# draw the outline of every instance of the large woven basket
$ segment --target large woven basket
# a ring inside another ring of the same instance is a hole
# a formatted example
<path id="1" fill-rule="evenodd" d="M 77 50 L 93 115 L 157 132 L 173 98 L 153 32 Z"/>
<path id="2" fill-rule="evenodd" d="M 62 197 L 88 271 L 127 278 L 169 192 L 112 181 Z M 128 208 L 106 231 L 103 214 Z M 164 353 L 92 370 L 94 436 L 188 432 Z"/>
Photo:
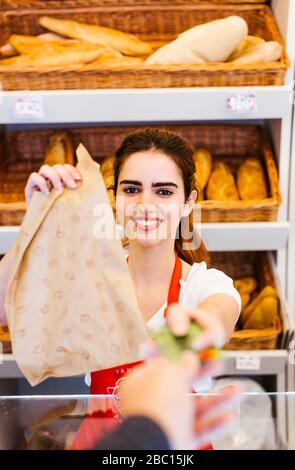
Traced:
<path id="1" fill-rule="evenodd" d="M 255 278 L 258 282 L 258 289 L 260 290 L 267 285 L 271 285 L 277 289 L 279 296 L 281 295 L 276 275 L 274 271 L 274 267 L 270 253 L 244 252 L 236 252 L 232 253 L 211 253 L 212 266 L 220 269 L 234 279 L 250 276 Z M 263 329 L 252 329 L 235 331 L 229 343 L 225 346 L 224 350 L 236 350 L 275 349 L 280 347 L 280 336 L 283 330 L 284 322 L 284 315 L 283 311 L 284 305 L 284 300 L 280 297 L 280 313 L 271 328 Z"/>
<path id="2" fill-rule="evenodd" d="M 67 8 L 95 6 L 128 5 L 128 6 L 137 5 L 183 5 L 187 4 L 191 5 L 198 4 L 207 4 L 211 3 L 216 4 L 224 4 L 231 3 L 229 4 L 258 3 L 265 3 L 269 0 L 141 0 L 137 1 L 127 0 L 63 0 L 62 5 L 63 8 L 67 7 Z M 57 8 L 61 6 L 61 0 L 0 0 L 0 7 L 3 8 L 33 8 Z"/>
<path id="3" fill-rule="evenodd" d="M 208 125 L 203 127 L 203 133 L 199 135 L 196 143 L 206 147 L 212 152 L 214 159 L 224 161 L 232 170 L 235 175 L 239 166 L 245 158 L 253 156 L 261 159 L 267 179 L 268 189 L 268 195 L 267 199 L 255 200 L 222 201 L 206 200 L 201 202 L 201 211 L 202 222 L 231 222 L 276 221 L 278 210 L 281 203 L 278 174 L 274 157 L 270 143 L 263 129 L 257 126 L 226 126 L 228 125 L 212 126 Z"/>
<path id="4" fill-rule="evenodd" d="M 269 142 L 261 127 L 252 125 L 170 125 L 164 127 L 177 132 L 190 141 L 194 147 L 205 146 L 210 150 L 215 158 L 224 160 L 235 170 L 239 164 L 248 156 L 256 156 L 262 159 L 268 181 L 269 195 L 267 199 L 255 201 L 241 201 L 222 203 L 215 201 L 201 201 L 201 214 L 203 222 L 229 221 L 233 222 L 248 221 L 268 221 L 275 220 L 281 200 L 276 166 Z M 39 169 L 42 164 L 52 130 L 35 130 L 37 131 L 8 132 L 1 137 L 0 142 L 0 225 L 19 225 L 24 215 L 24 189 L 26 181 L 30 173 Z M 81 141 L 98 161 L 112 154 L 127 134 L 143 126 L 126 126 L 122 127 L 107 127 L 71 129 L 75 148 Z"/>
<path id="5" fill-rule="evenodd" d="M 185 65 L 165 66 L 128 65 L 120 66 L 76 66 L 64 68 L 35 67 L 25 70 L 19 67 L 8 70 L 1 66 L 0 79 L 5 90 L 86 89 L 111 88 L 212 87 L 210 86 L 283 85 L 289 63 L 285 50 L 281 60 L 273 63 L 259 63 L 248 65 L 234 65 L 229 63 L 207 64 L 189 66 Z M 240 15 L 248 22 L 250 34 L 259 36 L 267 40 L 274 40 L 284 44 L 270 8 L 264 5 L 195 5 L 171 5 L 120 6 L 116 5 L 84 8 L 61 8 L 64 3 L 60 2 L 60 8 L 46 10 L 46 15 L 98 24 L 132 33 L 147 41 L 164 43 L 172 40 L 181 32 L 193 26 L 231 15 Z M 12 33 L 37 35 L 45 31 L 38 24 L 38 18 L 44 14 L 44 9 L 23 9 L 3 11 L 0 16 L 1 44 L 4 44 Z"/>

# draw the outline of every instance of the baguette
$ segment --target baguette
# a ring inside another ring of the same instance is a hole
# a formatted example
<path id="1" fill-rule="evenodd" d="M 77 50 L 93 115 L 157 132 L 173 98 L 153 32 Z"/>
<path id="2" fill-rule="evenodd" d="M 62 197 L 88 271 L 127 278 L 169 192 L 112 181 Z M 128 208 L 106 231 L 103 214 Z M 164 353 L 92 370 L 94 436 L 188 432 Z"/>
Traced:
<path id="1" fill-rule="evenodd" d="M 245 40 L 241 42 L 237 48 L 232 53 L 227 60 L 227 62 L 230 62 L 235 60 L 246 54 L 249 50 L 250 49 L 257 45 L 265 43 L 265 40 L 259 37 L 255 36 L 247 36 Z"/>
<path id="2" fill-rule="evenodd" d="M 72 44 L 71 47 L 67 46 L 65 47 L 58 45 L 45 45 L 40 49 L 33 49 L 31 53 L 25 54 L 0 61 L 0 66 L 11 67 L 21 67 L 48 66 L 58 67 L 63 66 L 69 66 L 91 62 L 98 58 L 103 53 L 105 49 L 91 44 L 81 44 Z"/>
<path id="3" fill-rule="evenodd" d="M 75 44 L 79 44 L 79 41 L 72 40 L 66 39 L 54 39 L 56 40 L 50 39 L 50 40 L 39 37 L 33 36 L 15 35 L 11 35 L 9 39 L 9 43 L 18 53 L 23 54 L 28 54 L 34 51 L 33 49 L 46 47 L 46 50 L 54 50 L 56 46 L 71 47 Z"/>
<path id="4" fill-rule="evenodd" d="M 125 56 L 119 52 L 113 49 L 105 49 L 101 56 L 93 62 L 89 64 L 89 68 L 96 66 L 115 66 L 113 65 L 122 66 L 126 66 L 139 65 L 143 63 L 144 59 L 137 57 Z"/>
<path id="5" fill-rule="evenodd" d="M 11 35 L 7 43 L 0 47 L 0 54 L 4 57 L 11 57 L 17 55 L 18 51 L 14 48 L 10 42 L 11 37 L 17 35 Z M 17 37 L 28 38 L 32 38 L 39 39 L 45 41 L 56 41 L 64 39 L 62 36 L 57 35 L 53 33 L 46 33 L 36 36 L 20 36 L 20 35 Z M 67 39 L 67 41 L 72 42 L 76 40 L 71 40 Z M 39 47 L 42 46 L 42 42 L 41 45 L 39 42 Z"/>
<path id="6" fill-rule="evenodd" d="M 64 36 L 82 40 L 94 44 L 118 50 L 118 51 L 127 55 L 136 56 L 148 55 L 152 53 L 153 49 L 149 44 L 130 34 L 113 29 L 104 27 L 98 25 L 82 23 L 70 20 L 64 20 L 53 18 L 46 16 L 42 16 L 39 20 L 40 25 L 56 33 L 64 35 Z"/>
<path id="7" fill-rule="evenodd" d="M 269 41 L 252 47 L 247 50 L 246 53 L 241 56 L 232 62 L 233 64 L 242 65 L 257 63 L 263 63 L 274 62 L 280 59 L 282 55 L 283 51 L 281 44 L 275 41 Z"/>

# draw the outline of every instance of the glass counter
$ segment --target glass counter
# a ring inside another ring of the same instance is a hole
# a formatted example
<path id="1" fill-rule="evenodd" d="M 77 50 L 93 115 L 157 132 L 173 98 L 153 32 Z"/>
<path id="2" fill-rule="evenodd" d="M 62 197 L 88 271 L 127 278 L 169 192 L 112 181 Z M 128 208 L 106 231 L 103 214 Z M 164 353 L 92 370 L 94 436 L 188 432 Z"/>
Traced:
<path id="1" fill-rule="evenodd" d="M 90 449 L 95 447 L 95 443 L 121 423 L 120 410 L 120 402 L 117 396 L 60 395 L 56 396 L 0 396 L 0 449 L 20 450 L 35 449 L 45 450 L 76 449 Z M 228 405 L 229 409 L 234 410 L 236 418 L 235 429 L 225 436 L 221 436 L 213 445 L 214 449 L 229 450 L 289 450 L 285 434 L 278 422 L 276 410 L 282 400 L 288 411 L 295 411 L 295 393 L 269 393 L 258 391 L 248 391 L 243 394 L 241 403 L 237 405 Z M 192 395 L 196 401 L 207 394 Z"/>

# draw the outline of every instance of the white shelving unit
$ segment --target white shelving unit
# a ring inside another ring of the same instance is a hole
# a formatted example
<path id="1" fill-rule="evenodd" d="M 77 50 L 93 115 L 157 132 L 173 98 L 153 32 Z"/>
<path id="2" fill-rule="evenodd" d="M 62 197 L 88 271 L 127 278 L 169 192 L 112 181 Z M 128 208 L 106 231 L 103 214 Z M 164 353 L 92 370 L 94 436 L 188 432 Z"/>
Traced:
<path id="1" fill-rule="evenodd" d="M 248 353 L 256 362 L 260 364 L 260 369 L 247 371 L 247 375 L 261 375 L 261 369 L 263 369 L 265 375 L 284 374 L 284 371 L 287 359 L 287 350 L 270 351 L 252 351 Z M 12 354 L 5 354 L 0 369 L 0 379 L 11 378 L 22 378 L 23 376 L 14 359 Z M 241 375 L 245 374 L 245 370 L 241 369 L 237 366 L 237 358 L 239 355 L 244 357 L 248 354 L 245 352 L 241 353 L 233 351 L 227 351 L 223 352 L 225 364 L 225 371 L 227 375 Z"/>
<path id="2" fill-rule="evenodd" d="M 240 87 L 221 88 L 217 87 L 205 88 L 135 89 L 47 91 L 4 92 L 1 107 L 1 122 L 8 124 L 34 122 L 39 124 L 62 123 L 102 123 L 156 122 L 216 120 L 231 120 L 237 118 L 227 107 L 227 101 L 230 96 L 241 91 Z M 280 87 L 243 87 L 243 91 L 255 94 L 257 106 L 252 112 L 238 114 L 239 119 L 278 119 L 289 118 L 292 89 L 291 81 L 288 85 Z M 19 117 L 16 106 L 19 98 L 35 100 L 39 107 L 38 117 L 29 119 Z"/>
<path id="3" fill-rule="evenodd" d="M 276 152 L 280 179 L 280 186 L 283 202 L 276 222 L 202 224 L 201 234 L 209 250 L 220 251 L 253 251 L 270 250 L 276 252 L 277 270 L 283 295 L 285 296 L 290 325 L 294 328 L 295 324 L 295 177 L 295 140 L 291 157 L 291 143 L 294 94 L 295 26 L 295 0 L 272 0 L 273 11 L 286 42 L 287 52 L 291 61 L 291 66 L 286 78 L 285 85 L 278 87 L 264 87 L 145 89 L 61 91 L 7 92 L 0 93 L 0 126 L 12 125 L 67 124 L 108 124 L 163 122 L 237 121 L 262 121 L 270 130 Z M 251 353 L 254 358 L 259 359 L 259 366 L 257 370 L 247 371 L 247 375 L 276 375 L 278 391 L 295 389 L 295 375 L 286 348 L 275 351 L 256 351 Z M 256 97 L 256 106 L 251 112 L 235 114 L 228 109 L 227 104 L 229 96 L 242 92 L 250 92 Z M 278 402 L 278 420 L 283 438 L 287 434 L 295 447 L 295 436 L 290 433 L 295 420 L 295 410 L 287 410 L 283 399 Z M 32 99 L 37 103 L 39 117 L 24 118 L 17 114 L 17 103 L 20 98 Z M 4 254 L 17 237 L 19 227 L 0 227 L 0 254 Z M 12 356 L 4 356 L 4 362 L 0 367 L 0 378 L 20 378 L 21 376 Z M 240 352 L 226 352 L 226 374 L 241 374 L 236 365 Z M 295 122 L 292 133 L 295 135 Z"/>
<path id="4" fill-rule="evenodd" d="M 208 250 L 213 251 L 247 251 L 284 250 L 286 249 L 290 225 L 288 221 L 280 221 L 276 222 L 238 223 L 202 223 L 198 231 L 205 243 Z M 19 226 L 2 226 L 0 229 L 0 254 L 5 254 L 9 248 L 15 241 L 19 232 Z M 267 239 L 265 237 L 265 230 L 269 233 Z"/>

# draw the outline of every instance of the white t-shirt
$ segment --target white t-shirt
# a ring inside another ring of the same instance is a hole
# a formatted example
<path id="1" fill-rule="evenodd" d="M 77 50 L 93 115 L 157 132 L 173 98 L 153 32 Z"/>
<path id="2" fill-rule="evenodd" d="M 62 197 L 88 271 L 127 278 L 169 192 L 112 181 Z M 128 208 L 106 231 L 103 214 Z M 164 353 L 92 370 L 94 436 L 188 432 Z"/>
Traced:
<path id="1" fill-rule="evenodd" d="M 230 295 L 232 297 L 237 301 L 239 308 L 239 314 L 241 307 L 241 299 L 239 293 L 234 287 L 232 279 L 221 271 L 214 268 L 208 269 L 205 262 L 194 263 L 190 269 L 188 276 L 186 280 L 180 280 L 180 286 L 179 303 L 190 309 L 195 308 L 207 298 L 212 295 L 221 293 Z M 147 323 L 149 329 L 157 328 L 165 323 L 164 315 L 164 311 L 167 306 L 167 301 Z"/>
<path id="2" fill-rule="evenodd" d="M 179 297 L 179 303 L 190 309 L 195 308 L 207 298 L 214 294 L 226 294 L 232 297 L 237 301 L 239 308 L 239 314 L 241 309 L 241 299 L 239 293 L 234 287 L 232 279 L 221 271 L 214 268 L 208 269 L 205 262 L 195 263 L 191 266 L 188 276 L 186 280 L 180 280 L 181 287 Z M 167 301 L 153 316 L 147 323 L 147 325 L 149 330 L 157 328 L 165 324 L 164 311 L 167 306 Z M 204 387 L 198 383 L 196 386 L 199 391 L 201 390 L 210 388 L 208 381 L 204 385 Z M 87 374 L 85 380 L 87 385 L 90 385 L 91 379 L 90 374 Z"/>

